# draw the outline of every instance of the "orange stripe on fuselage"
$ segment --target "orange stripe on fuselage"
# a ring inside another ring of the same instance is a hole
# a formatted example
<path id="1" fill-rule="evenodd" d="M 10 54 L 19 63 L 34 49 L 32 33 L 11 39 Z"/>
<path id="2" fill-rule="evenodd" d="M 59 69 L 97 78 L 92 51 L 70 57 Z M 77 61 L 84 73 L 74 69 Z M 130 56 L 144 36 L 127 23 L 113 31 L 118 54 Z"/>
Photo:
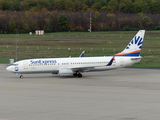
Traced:
<path id="1" fill-rule="evenodd" d="M 127 53 L 120 53 L 114 55 L 125 55 L 135 53 L 141 52 L 141 50 L 138 50 L 133 52 Z"/>

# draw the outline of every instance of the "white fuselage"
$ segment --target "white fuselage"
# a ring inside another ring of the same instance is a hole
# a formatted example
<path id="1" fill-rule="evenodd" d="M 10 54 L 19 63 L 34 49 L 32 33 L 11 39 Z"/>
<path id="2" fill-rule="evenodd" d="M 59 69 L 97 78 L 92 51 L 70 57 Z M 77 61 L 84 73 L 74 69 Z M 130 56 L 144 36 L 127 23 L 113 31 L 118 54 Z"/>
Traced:
<path id="1" fill-rule="evenodd" d="M 35 59 L 31 59 L 23 60 L 16 62 L 12 65 L 6 68 L 9 71 L 20 74 L 39 73 L 48 73 L 59 74 L 59 76 L 68 76 L 72 75 L 75 76 L 82 77 L 81 71 L 82 72 L 99 71 L 103 71 L 108 70 L 129 66 L 140 61 L 142 57 L 140 55 L 141 50 L 144 36 L 145 32 L 145 30 L 139 30 L 138 32 L 129 43 L 122 52 L 116 54 L 112 56 L 96 57 L 82 57 L 84 56 L 84 52 L 81 53 L 83 54 L 79 56 L 81 57 L 77 57 L 71 58 L 72 57 L 66 58 L 51 58 L 41 59 L 43 58 Z M 22 74 L 19 78 L 23 78 Z"/>
<path id="2" fill-rule="evenodd" d="M 23 60 L 16 62 L 12 65 L 6 68 L 8 70 L 14 73 L 24 74 L 35 73 L 49 73 L 58 74 L 59 70 L 59 69 L 63 68 L 68 69 L 72 69 L 73 73 L 78 72 L 84 72 L 97 71 L 101 71 L 114 69 L 122 67 L 129 66 L 140 61 L 140 59 L 132 60 L 130 60 L 136 57 L 125 57 L 119 56 L 115 57 L 114 61 L 113 61 L 112 65 L 108 66 L 106 66 L 108 63 L 112 58 L 112 56 L 107 57 L 103 56 L 105 57 L 84 57 L 78 58 L 80 57 L 66 58 L 51 58 L 41 59 L 43 58 L 35 59 L 31 59 Z"/>

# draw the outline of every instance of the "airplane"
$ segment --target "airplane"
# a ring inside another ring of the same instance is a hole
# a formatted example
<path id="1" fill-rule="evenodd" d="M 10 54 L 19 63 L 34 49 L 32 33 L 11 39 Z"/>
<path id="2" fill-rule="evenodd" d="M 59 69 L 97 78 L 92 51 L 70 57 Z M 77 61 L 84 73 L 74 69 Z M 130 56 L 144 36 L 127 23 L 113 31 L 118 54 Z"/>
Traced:
<path id="1" fill-rule="evenodd" d="M 57 74 L 60 76 L 76 76 L 80 78 L 82 77 L 82 73 L 84 72 L 101 71 L 111 70 L 123 67 L 129 66 L 140 61 L 142 58 L 140 55 L 141 50 L 145 32 L 145 30 L 139 30 L 137 33 L 125 48 L 122 52 L 110 56 L 90 57 L 79 57 L 59 58 L 45 58 L 29 59 L 18 61 L 11 65 L 6 68 L 6 70 L 11 71 L 9 72 L 15 73 L 20 75 L 20 78 L 23 78 L 23 74 L 43 73 L 48 73 Z"/>

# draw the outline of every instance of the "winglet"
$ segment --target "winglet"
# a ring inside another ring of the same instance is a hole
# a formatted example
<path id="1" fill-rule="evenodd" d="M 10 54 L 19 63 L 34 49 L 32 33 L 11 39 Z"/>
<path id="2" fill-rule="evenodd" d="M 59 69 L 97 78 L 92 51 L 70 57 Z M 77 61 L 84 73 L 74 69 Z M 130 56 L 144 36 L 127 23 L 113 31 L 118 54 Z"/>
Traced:
<path id="1" fill-rule="evenodd" d="M 114 60 L 115 56 L 112 57 L 112 58 L 106 66 L 111 66 L 113 62 L 115 59 Z"/>
<path id="2" fill-rule="evenodd" d="M 83 51 L 79 57 L 84 57 L 85 51 Z"/>

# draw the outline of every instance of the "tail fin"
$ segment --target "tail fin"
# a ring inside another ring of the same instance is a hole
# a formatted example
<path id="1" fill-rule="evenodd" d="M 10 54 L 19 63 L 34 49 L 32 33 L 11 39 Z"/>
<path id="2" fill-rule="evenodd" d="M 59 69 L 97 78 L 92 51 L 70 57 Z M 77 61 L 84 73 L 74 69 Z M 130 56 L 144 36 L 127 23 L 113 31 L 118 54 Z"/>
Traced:
<path id="1" fill-rule="evenodd" d="M 133 38 L 124 50 L 120 53 L 113 55 L 116 56 L 140 56 L 140 54 L 142 47 L 143 40 L 144 38 L 145 30 L 139 30 L 139 31 Z"/>

